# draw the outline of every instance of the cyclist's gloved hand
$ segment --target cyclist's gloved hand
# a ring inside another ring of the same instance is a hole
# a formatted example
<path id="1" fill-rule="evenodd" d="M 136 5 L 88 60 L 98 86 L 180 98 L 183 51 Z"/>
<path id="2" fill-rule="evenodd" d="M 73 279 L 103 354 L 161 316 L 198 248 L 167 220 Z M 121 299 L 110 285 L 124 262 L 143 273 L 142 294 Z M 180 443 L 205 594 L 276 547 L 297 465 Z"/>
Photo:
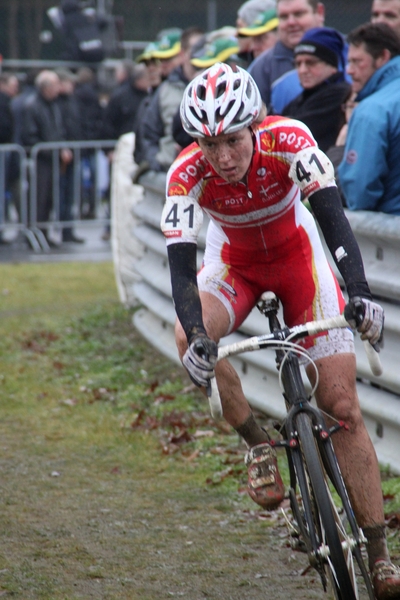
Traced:
<path id="1" fill-rule="evenodd" d="M 182 359 L 183 364 L 187 370 L 192 381 L 198 386 L 208 387 L 209 382 L 215 375 L 214 369 L 217 361 L 218 348 L 216 343 L 204 334 L 198 334 L 192 339 L 190 344 Z"/>
<path id="2" fill-rule="evenodd" d="M 378 353 L 383 344 L 384 314 L 383 308 L 378 304 L 368 299 L 356 296 L 350 299 L 345 308 L 344 314 L 346 319 L 352 327 L 361 333 L 361 340 L 368 340 Z"/>

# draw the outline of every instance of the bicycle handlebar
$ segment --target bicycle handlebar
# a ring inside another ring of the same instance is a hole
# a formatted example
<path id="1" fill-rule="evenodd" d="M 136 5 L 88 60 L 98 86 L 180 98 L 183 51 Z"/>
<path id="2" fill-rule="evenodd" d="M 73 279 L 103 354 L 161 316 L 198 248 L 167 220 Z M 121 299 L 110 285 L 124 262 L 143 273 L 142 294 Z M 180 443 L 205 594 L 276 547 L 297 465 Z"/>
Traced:
<path id="1" fill-rule="evenodd" d="M 284 349 L 285 340 L 292 340 L 323 332 L 332 329 L 350 327 L 343 314 L 335 317 L 310 322 L 281 330 L 277 333 L 274 333 L 251 337 L 242 341 L 219 347 L 218 350 L 218 361 L 226 357 L 242 353 L 261 349 L 280 341 Z M 215 378 L 213 378 L 207 391 L 212 418 L 218 419 L 222 417 L 222 407 L 218 389 Z M 364 347 L 372 373 L 376 376 L 381 376 L 383 371 L 379 355 L 367 340 L 364 340 Z"/>

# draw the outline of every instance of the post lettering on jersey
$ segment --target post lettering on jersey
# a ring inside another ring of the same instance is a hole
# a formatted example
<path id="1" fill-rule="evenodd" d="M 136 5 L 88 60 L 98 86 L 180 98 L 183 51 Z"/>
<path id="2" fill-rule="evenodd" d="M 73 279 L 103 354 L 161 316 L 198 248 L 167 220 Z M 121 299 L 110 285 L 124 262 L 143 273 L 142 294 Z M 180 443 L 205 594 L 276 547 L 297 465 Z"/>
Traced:
<path id="1" fill-rule="evenodd" d="M 174 239 L 178 242 L 189 242 L 196 243 L 199 232 L 203 222 L 203 214 L 202 210 L 196 201 L 189 196 L 168 196 L 162 212 L 161 221 L 161 228 L 166 238 L 170 240 Z"/>
<path id="2" fill-rule="evenodd" d="M 317 147 L 312 146 L 302 150 L 295 155 L 289 171 L 289 176 L 293 181 L 302 191 L 305 197 L 320 189 L 335 186 L 334 168 L 329 158 Z"/>

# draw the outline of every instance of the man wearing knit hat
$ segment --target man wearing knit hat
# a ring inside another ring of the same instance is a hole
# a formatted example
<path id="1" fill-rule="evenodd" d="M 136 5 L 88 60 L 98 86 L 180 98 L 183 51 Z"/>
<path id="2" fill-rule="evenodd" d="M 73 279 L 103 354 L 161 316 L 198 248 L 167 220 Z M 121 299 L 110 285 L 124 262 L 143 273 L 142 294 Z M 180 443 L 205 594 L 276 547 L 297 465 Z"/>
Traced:
<path id="1" fill-rule="evenodd" d="M 325 151 L 333 145 L 344 122 L 344 113 L 342 109 L 342 105 L 351 93 L 351 85 L 345 80 L 343 60 L 343 55 L 345 44 L 343 36 L 334 29 L 322 27 L 323 28 L 314 28 L 306 32 L 298 45 L 294 48 L 295 64 L 303 91 L 283 109 L 282 114 L 303 121 L 310 129 L 321 149 Z"/>

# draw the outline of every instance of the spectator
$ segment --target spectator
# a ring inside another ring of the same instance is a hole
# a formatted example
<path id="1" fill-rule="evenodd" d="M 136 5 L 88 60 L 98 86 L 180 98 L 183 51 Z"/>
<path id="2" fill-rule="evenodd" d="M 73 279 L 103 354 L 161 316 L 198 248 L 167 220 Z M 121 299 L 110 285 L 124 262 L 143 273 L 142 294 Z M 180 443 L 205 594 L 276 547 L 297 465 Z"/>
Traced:
<path id="1" fill-rule="evenodd" d="M 114 79 L 117 87 L 130 80 L 133 64 L 131 60 L 127 59 L 126 60 L 122 60 L 118 62 L 114 70 Z"/>
<path id="2" fill-rule="evenodd" d="M 36 90 L 35 85 L 35 80 L 40 71 L 33 69 L 27 72 L 27 74 L 21 91 L 16 96 L 12 98 L 11 107 L 13 115 L 14 125 L 13 142 L 22 145 L 21 136 L 21 127 L 26 103 L 28 98 L 34 95 Z"/>
<path id="3" fill-rule="evenodd" d="M 79 105 L 80 123 L 81 131 L 83 140 L 97 140 L 101 138 L 101 133 L 103 122 L 104 111 L 99 99 L 99 90 L 97 85 L 96 76 L 93 70 L 88 67 L 81 67 L 77 72 L 77 76 L 75 90 L 75 94 Z"/>
<path id="4" fill-rule="evenodd" d="M 23 144 L 29 148 L 40 142 L 53 142 L 65 140 L 65 131 L 63 125 L 61 110 L 56 101 L 60 90 L 60 82 L 56 72 L 45 70 L 39 73 L 35 81 L 36 93 L 28 99 L 22 124 L 21 137 Z M 50 213 L 53 206 L 53 174 L 52 151 L 40 151 L 38 155 L 37 162 L 36 219 L 42 232 L 50 247 L 59 246 L 49 236 L 48 228 L 45 224 L 49 221 Z M 71 161 L 71 151 L 63 148 L 60 152 L 60 161 L 65 162 Z M 35 214 L 30 216 L 34 218 Z"/>
<path id="5" fill-rule="evenodd" d="M 148 94 L 141 102 L 138 108 L 136 122 L 133 130 L 135 134 L 134 157 L 134 161 L 137 165 L 141 164 L 145 166 L 145 154 L 142 141 L 143 137 L 143 130 L 144 116 L 154 94 L 161 83 L 161 60 L 153 57 L 152 52 L 156 46 L 153 42 L 147 46 L 143 54 L 138 57 L 137 61 L 144 63 L 146 65 L 149 77 L 149 83 L 150 85 Z M 140 177 L 140 172 L 137 170 L 137 176 Z M 143 170 L 147 170 L 146 165 Z"/>
<path id="6" fill-rule="evenodd" d="M 197 71 L 191 63 L 191 52 L 193 45 L 202 37 L 203 32 L 195 26 L 184 30 L 181 39 L 181 66 L 177 67 L 160 86 L 152 98 L 144 116 L 143 131 L 143 136 L 142 140 L 145 159 L 145 165 L 139 165 L 141 172 L 145 168 L 158 172 L 166 172 L 176 156 L 177 150 L 175 142 L 172 136 L 172 124 L 174 116 L 179 107 L 184 90 Z"/>
<path id="7" fill-rule="evenodd" d="M 334 29 L 322 27 L 308 30 L 294 50 L 296 68 L 304 91 L 285 107 L 281 114 L 303 121 L 310 129 L 320 148 L 325 151 L 334 144 L 339 133 L 344 123 L 344 115 L 342 107 L 351 90 L 351 86 L 345 79 L 343 60 L 343 52 L 345 44 L 343 36 Z"/>
<path id="8" fill-rule="evenodd" d="M 400 215 L 400 179 L 399 175 L 400 153 L 400 40 L 395 31 L 385 23 L 368 23 L 352 31 L 348 36 L 349 48 L 347 71 L 352 78 L 352 90 L 357 93 L 356 101 L 359 103 L 354 110 L 349 123 L 344 156 L 338 170 L 342 189 L 348 206 L 352 210 L 371 210 Z"/>
<path id="9" fill-rule="evenodd" d="M 237 12 L 237 16 L 236 25 L 237 29 L 248 26 L 252 23 L 258 18 L 260 14 L 268 10 L 275 9 L 276 7 L 276 0 L 248 0 L 240 6 Z"/>
<path id="10" fill-rule="evenodd" d="M 181 51 L 181 40 L 182 30 L 177 28 L 160 31 L 155 42 L 152 42 L 146 46 L 143 53 L 136 58 L 137 62 L 144 62 L 148 68 L 150 80 L 150 87 L 149 94 L 142 101 L 138 109 L 137 123 L 134 128 L 135 137 L 134 160 L 138 167 L 135 172 L 133 181 L 135 182 L 140 178 L 141 174 L 149 170 L 149 164 L 147 159 L 148 143 L 145 137 L 145 131 L 146 125 L 145 116 L 148 108 L 161 82 L 166 80 L 170 73 L 182 65 L 183 54 Z"/>
<path id="11" fill-rule="evenodd" d="M 254 23 L 261 14 L 269 10 L 276 10 L 276 0 L 248 0 L 240 6 L 237 12 L 236 27 L 237 30 L 247 27 Z M 252 43 L 251 37 L 245 36 L 238 36 L 239 52 L 239 56 L 247 68 L 255 58 L 251 49 Z"/>
<path id="12" fill-rule="evenodd" d="M 15 75 L 4 73 L 0 75 L 0 144 L 8 144 L 12 142 L 13 136 L 13 117 L 11 107 L 11 97 L 16 94 L 18 87 L 18 81 Z M 7 195 L 7 190 L 9 186 L 9 168 L 10 154 L 7 152 L 4 157 L 6 162 L 0 161 L 0 175 L 1 182 L 4 182 L 4 186 L 0 191 L 0 225 L 5 222 L 7 214 L 8 202 Z M 0 244 L 7 243 L 3 235 L 2 229 L 0 227 Z"/>
<path id="13" fill-rule="evenodd" d="M 236 63 L 239 61 L 238 54 L 239 47 L 236 38 L 232 37 L 215 37 L 210 40 L 206 35 L 193 49 L 191 54 L 190 63 L 194 66 L 196 70 L 202 70 L 208 68 L 217 62 Z"/>
<path id="14" fill-rule="evenodd" d="M 7 144 L 12 142 L 13 138 L 13 116 L 11 108 L 11 101 L 18 91 L 18 80 L 16 76 L 9 73 L 1 73 L 0 76 L 0 144 Z"/>
<path id="15" fill-rule="evenodd" d="M 147 96 L 150 86 L 150 82 L 148 70 L 143 62 L 138 64 L 132 64 L 128 79 L 119 85 L 113 92 L 105 109 L 103 122 L 102 135 L 102 139 L 117 139 L 125 133 L 131 132 L 135 126 L 136 115 L 141 101 Z"/>
<path id="16" fill-rule="evenodd" d="M 161 75 L 163 80 L 167 79 L 171 72 L 182 64 L 183 54 L 181 51 L 181 42 L 182 30 L 178 28 L 160 30 L 152 51 L 153 58 L 160 60 L 161 68 Z"/>
<path id="17" fill-rule="evenodd" d="M 62 28 L 65 46 L 63 60 L 90 62 L 98 62 L 103 60 L 105 56 L 100 30 L 101 24 L 96 17 L 92 18 L 83 12 L 78 0 L 62 0 L 61 7 L 63 13 Z"/>
<path id="18" fill-rule="evenodd" d="M 35 80 L 40 71 L 33 69 L 27 72 L 21 91 L 11 100 L 11 108 L 13 116 L 13 143 L 23 145 L 21 134 L 23 118 L 26 103 L 29 98 L 34 95 L 36 90 L 35 85 Z M 21 205 L 20 174 L 20 155 L 15 152 L 11 153 L 9 174 L 10 184 L 11 199 L 18 214 L 20 223 L 24 219 L 25 213 L 24 209 Z M 16 238 L 25 244 L 25 238 L 23 234 L 19 234 Z"/>
<path id="19" fill-rule="evenodd" d="M 96 77 L 92 69 L 87 67 L 83 67 L 78 70 L 75 92 L 79 107 L 81 133 L 83 141 L 100 140 L 102 131 L 104 110 L 100 103 Z M 81 216 L 86 219 L 94 218 L 95 214 L 95 184 L 94 180 L 95 166 L 95 155 L 94 151 L 89 149 L 81 152 L 82 179 Z"/>
<path id="20" fill-rule="evenodd" d="M 60 80 L 60 91 L 57 101 L 61 111 L 65 133 L 65 139 L 68 141 L 77 141 L 82 140 L 82 136 L 81 125 L 79 115 L 79 104 L 74 92 L 77 78 L 72 72 L 67 69 L 57 69 L 56 72 Z M 71 160 L 61 162 L 60 167 L 60 211 L 59 218 L 61 222 L 69 222 L 73 220 L 74 216 L 73 212 L 74 198 L 74 169 L 73 156 L 71 153 Z M 76 236 L 71 225 L 62 228 L 62 242 L 84 243 L 85 239 Z"/>
<path id="21" fill-rule="evenodd" d="M 400 38 L 400 0 L 373 0 L 371 12 L 371 23 L 385 23 L 393 29 Z"/>
<path id="22" fill-rule="evenodd" d="M 325 152 L 330 159 L 334 167 L 336 183 L 341 197 L 343 206 L 346 206 L 346 203 L 343 192 L 340 185 L 340 180 L 338 172 L 338 167 L 342 160 L 344 155 L 344 151 L 347 134 L 349 120 L 357 104 L 355 100 L 357 94 L 355 94 L 350 86 L 349 94 L 342 106 L 343 113 L 345 122 L 340 130 L 334 145 L 333 145 Z"/>
<path id="23" fill-rule="evenodd" d="M 262 54 L 265 51 L 273 47 L 278 40 L 278 22 L 277 13 L 275 9 L 271 9 L 260 14 L 253 23 L 244 27 L 238 28 L 237 33 L 238 39 L 243 38 L 248 38 L 248 51 L 252 53 L 253 57 L 256 58 Z"/>
<path id="24" fill-rule="evenodd" d="M 311 28 L 323 26 L 325 13 L 324 5 L 316 0 L 278 0 L 277 5 L 279 39 L 273 48 L 265 51 L 253 62 L 249 69 L 259 88 L 263 100 L 268 108 L 271 104 L 272 84 L 278 80 L 283 75 L 293 70 L 294 48 L 300 41 L 305 32 Z M 290 89 L 292 96 L 287 98 L 281 109 L 302 91 L 296 72 L 295 80 L 290 83 Z"/>

